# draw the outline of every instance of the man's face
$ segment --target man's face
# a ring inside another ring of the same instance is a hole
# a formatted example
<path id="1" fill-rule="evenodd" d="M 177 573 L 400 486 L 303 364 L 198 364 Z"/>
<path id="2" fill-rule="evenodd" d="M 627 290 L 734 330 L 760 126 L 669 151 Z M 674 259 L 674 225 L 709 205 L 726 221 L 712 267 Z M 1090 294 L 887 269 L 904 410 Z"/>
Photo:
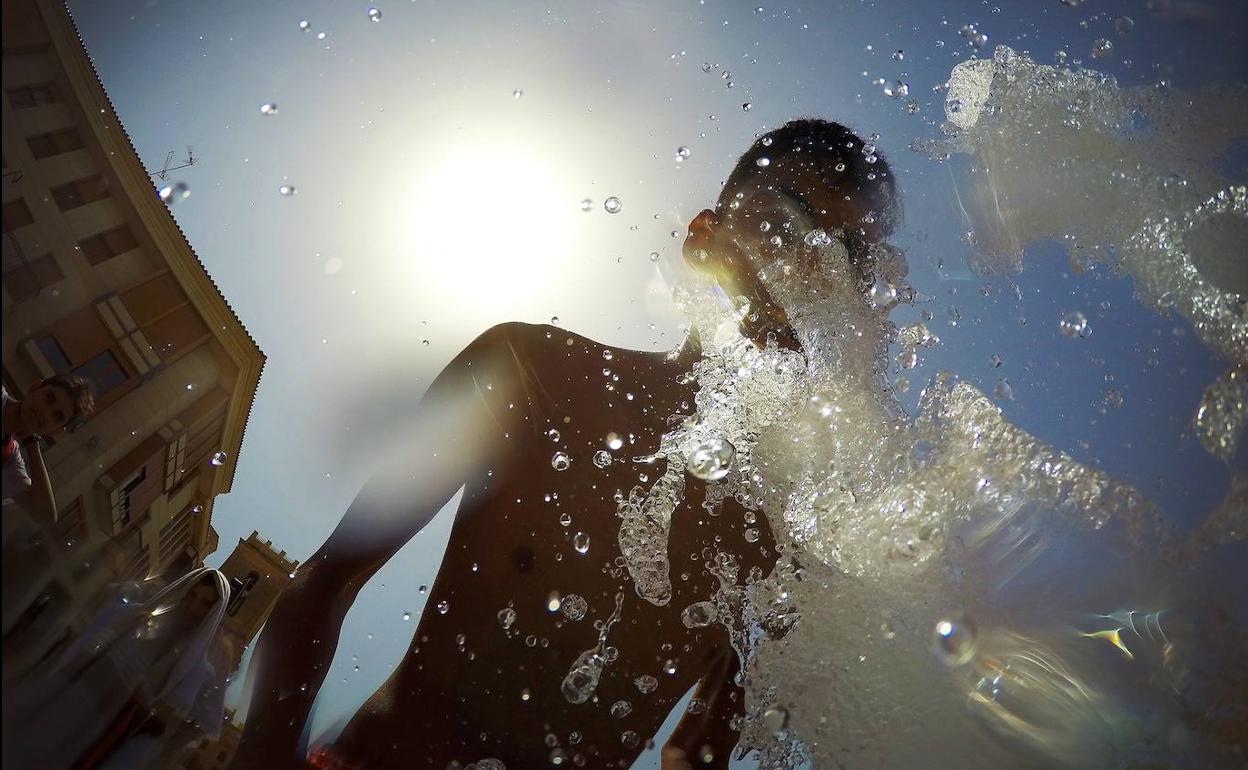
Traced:
<path id="1" fill-rule="evenodd" d="M 200 619 L 206 617 L 219 598 L 219 590 L 215 583 L 215 578 L 208 577 L 196 583 L 196 584 L 188 593 L 185 599 L 186 607 L 189 617 Z"/>
<path id="2" fill-rule="evenodd" d="M 26 399 L 19 403 L 23 420 L 31 433 L 45 435 L 56 433 L 67 426 L 74 412 L 74 406 L 70 393 L 64 388 L 54 385 L 45 384 L 35 388 Z"/>

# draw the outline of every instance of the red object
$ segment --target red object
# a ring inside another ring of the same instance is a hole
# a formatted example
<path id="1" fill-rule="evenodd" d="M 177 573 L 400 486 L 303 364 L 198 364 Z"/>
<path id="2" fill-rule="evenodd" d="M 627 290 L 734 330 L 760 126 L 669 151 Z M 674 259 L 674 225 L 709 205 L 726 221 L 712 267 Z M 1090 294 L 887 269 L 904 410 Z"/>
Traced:
<path id="1" fill-rule="evenodd" d="M 320 770 L 363 770 L 362 766 L 351 762 L 334 754 L 329 746 L 322 746 L 315 750 L 307 759 L 308 767 Z"/>

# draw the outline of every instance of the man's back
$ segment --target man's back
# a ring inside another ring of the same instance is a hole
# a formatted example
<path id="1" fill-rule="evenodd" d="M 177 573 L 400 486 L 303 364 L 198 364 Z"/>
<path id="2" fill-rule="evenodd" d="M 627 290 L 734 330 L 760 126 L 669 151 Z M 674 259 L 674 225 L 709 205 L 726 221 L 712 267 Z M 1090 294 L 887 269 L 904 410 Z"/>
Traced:
<path id="1" fill-rule="evenodd" d="M 706 567 L 720 550 L 735 554 L 743 576 L 754 566 L 770 570 L 771 541 L 745 542 L 744 511 L 730 499 L 713 515 L 702 508 L 704 485 L 692 479 L 669 532 L 674 598 L 661 608 L 637 597 L 619 551 L 617 505 L 636 485 L 646 491 L 665 469 L 664 461 L 634 462 L 655 452 L 674 415 L 691 413 L 695 386 L 683 378 L 700 355 L 694 344 L 673 355 L 612 349 L 554 327 L 507 323 L 484 334 L 451 365 L 470 375 L 443 372 L 464 389 L 469 382 L 490 418 L 445 441 L 472 443 L 484 459 L 469 476 L 444 558 L 408 654 L 384 686 L 359 713 L 328 752 L 358 767 L 443 767 L 497 757 L 508 767 L 546 766 L 560 750 L 571 764 L 579 754 L 588 767 L 632 762 L 681 696 L 714 666 L 722 677 L 732 653 L 722 625 L 686 628 L 680 614 L 691 604 L 712 599 L 720 582 Z M 580 655 L 597 647 L 601 628 L 615 611 L 617 595 L 622 598 L 619 620 L 607 630 L 604 651 L 607 663 L 591 697 L 582 703 L 571 703 L 562 682 Z M 719 704 L 723 721 L 740 708 L 740 692 Z"/>

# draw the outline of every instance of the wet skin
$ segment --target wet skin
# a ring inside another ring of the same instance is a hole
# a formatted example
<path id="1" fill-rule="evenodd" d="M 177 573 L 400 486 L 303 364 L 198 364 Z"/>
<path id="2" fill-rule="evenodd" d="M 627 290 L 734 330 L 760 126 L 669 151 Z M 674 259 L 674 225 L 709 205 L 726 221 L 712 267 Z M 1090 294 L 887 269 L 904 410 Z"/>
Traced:
<path id="1" fill-rule="evenodd" d="M 730 499 L 714 516 L 702 508 L 705 484 L 687 476 L 685 498 L 674 513 L 669 539 L 673 599 L 661 608 L 638 597 L 626 570 L 619 565 L 617 493 L 650 486 L 664 472 L 664 463 L 638 464 L 631 459 L 655 452 L 672 415 L 692 413 L 696 383 L 679 383 L 701 354 L 689 343 L 675 356 L 614 349 L 606 361 L 603 345 L 554 327 L 506 323 L 483 334 L 446 368 L 418 408 L 419 434 L 406 459 L 368 483 L 324 546 L 301 569 L 262 633 L 254 662 L 258 678 L 236 767 L 295 767 L 297 743 L 310 703 L 330 663 L 342 619 L 360 586 L 462 486 L 466 485 L 444 558 L 407 655 L 326 752 L 351 767 L 444 767 L 494 756 L 512 769 L 550 766 L 549 732 L 556 736 L 570 763 L 579 752 L 588 767 L 631 764 L 683 694 L 704 679 L 697 696 L 712 704 L 704 713 L 686 716 L 675 737 L 695 756 L 707 745 L 715 759 L 701 767 L 725 767 L 738 736 L 728 722 L 742 711 L 743 693 L 732 682 L 737 665 L 723 625 L 688 630 L 679 619 L 684 607 L 713 597 L 719 582 L 703 566 L 719 549 L 736 555 L 742 581 L 753 566 L 768 574 L 774 563 L 774 542 L 764 524 L 758 543 L 746 543 L 744 510 Z M 598 642 L 594 620 L 606 620 L 623 592 L 621 621 L 612 627 L 606 643 L 619 649 L 619 659 L 605 668 L 592 700 L 572 705 L 561 692 L 561 682 L 578 656 Z M 582 595 L 589 604 L 585 619 L 574 622 L 546 609 L 551 592 Z M 613 431 L 626 442 L 606 469 L 591 462 Z M 633 682 L 644 674 L 658 679 L 658 689 L 643 695 Z M 571 542 L 578 531 L 589 535 L 589 552 L 580 555 Z M 567 452 L 572 464 L 561 472 L 551 466 L 555 451 Z M 514 626 L 505 631 L 497 615 L 508 606 L 516 611 Z M 610 706 L 628 700 L 633 711 L 624 718 L 611 717 Z M 620 736 L 635 731 L 641 745 L 625 746 Z M 662 670 L 669 659 L 677 663 L 674 675 Z"/>

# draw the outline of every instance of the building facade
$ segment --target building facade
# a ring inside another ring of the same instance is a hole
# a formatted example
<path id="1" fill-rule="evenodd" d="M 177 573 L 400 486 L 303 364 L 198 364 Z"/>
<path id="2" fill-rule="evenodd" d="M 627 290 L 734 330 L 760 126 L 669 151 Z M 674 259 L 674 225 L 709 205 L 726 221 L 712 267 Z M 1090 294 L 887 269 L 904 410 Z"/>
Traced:
<path id="1" fill-rule="evenodd" d="M 84 612 L 97 605 L 110 583 L 184 573 L 218 547 L 211 521 L 214 499 L 229 489 L 264 357 L 205 270 L 160 197 L 116 115 L 63 3 L 3 0 L 3 184 L 3 324 L 2 347 L 4 386 L 19 400 L 38 380 L 59 373 L 79 373 L 95 386 L 96 412 L 74 432 L 60 436 L 44 451 L 58 505 L 56 522 L 46 522 L 72 556 L 69 582 L 77 604 Z"/>

